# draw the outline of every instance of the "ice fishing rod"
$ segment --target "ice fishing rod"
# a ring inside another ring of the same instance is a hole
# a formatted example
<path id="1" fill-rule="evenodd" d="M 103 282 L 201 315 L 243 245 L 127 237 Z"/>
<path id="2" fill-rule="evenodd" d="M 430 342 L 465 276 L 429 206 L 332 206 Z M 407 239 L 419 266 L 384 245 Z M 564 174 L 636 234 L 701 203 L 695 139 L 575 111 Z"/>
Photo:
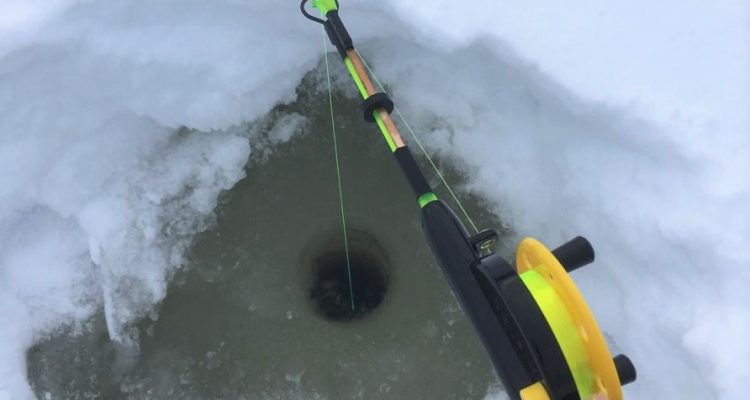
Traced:
<path id="1" fill-rule="evenodd" d="M 422 227 L 429 245 L 463 310 L 469 317 L 510 397 L 515 400 L 622 400 L 622 385 L 635 381 L 637 371 L 625 355 L 612 356 L 591 311 L 569 275 L 574 270 L 594 261 L 594 250 L 586 239 L 578 237 L 551 251 L 532 238 L 523 239 L 517 248 L 515 269 L 492 250 L 499 234 L 490 229 L 471 235 L 450 207 L 435 195 L 391 118 L 395 103 L 384 93 L 376 90 L 338 13 L 339 6 L 337 0 L 313 0 L 312 4 L 326 19 L 314 17 L 305 8 L 307 0 L 302 0 L 300 8 L 307 18 L 321 24 L 343 61 L 363 99 L 360 110 L 365 120 L 377 125 L 416 196 L 421 211 Z"/>

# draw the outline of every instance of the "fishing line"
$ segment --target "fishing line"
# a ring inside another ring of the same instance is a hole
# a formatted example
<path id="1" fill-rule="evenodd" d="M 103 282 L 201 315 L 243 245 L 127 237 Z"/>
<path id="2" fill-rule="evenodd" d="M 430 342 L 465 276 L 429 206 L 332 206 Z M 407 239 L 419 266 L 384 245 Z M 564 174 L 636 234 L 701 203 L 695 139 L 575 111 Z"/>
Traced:
<path id="1" fill-rule="evenodd" d="M 402 122 L 409 132 L 421 151 L 435 171 L 441 181 L 462 212 L 465 217 L 476 233 L 480 232 L 479 230 L 458 198 L 450 186 L 437 166 L 429 155 L 419 139 L 408 123 L 398 107 L 394 105 L 394 110 Z M 363 56 L 362 56 L 355 47 L 354 51 L 358 54 L 364 65 L 383 93 L 387 93 L 384 87 L 376 75 Z"/>
<path id="2" fill-rule="evenodd" d="M 331 120 L 331 124 L 334 147 L 336 169 L 339 199 L 344 241 L 346 260 L 346 264 L 349 286 L 351 306 L 353 312 L 355 308 L 352 278 L 347 231 L 343 192 L 338 149 L 332 93 L 332 89 L 329 65 L 325 30 L 323 30 L 323 47 L 326 70 L 328 90 L 329 105 Z"/>

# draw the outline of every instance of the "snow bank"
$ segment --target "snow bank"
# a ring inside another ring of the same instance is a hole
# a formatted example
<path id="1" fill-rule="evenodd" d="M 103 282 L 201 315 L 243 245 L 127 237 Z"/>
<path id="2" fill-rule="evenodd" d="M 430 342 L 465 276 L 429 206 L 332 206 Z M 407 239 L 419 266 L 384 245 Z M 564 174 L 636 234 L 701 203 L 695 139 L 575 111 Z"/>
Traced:
<path id="1" fill-rule="evenodd" d="M 401 48 L 393 64 L 393 52 L 375 44 L 373 56 L 385 80 L 395 88 L 398 100 L 419 118 L 433 149 L 464 164 L 472 182 L 471 188 L 498 202 L 498 210 L 521 235 L 535 235 L 554 245 L 581 233 L 589 237 L 598 251 L 597 267 L 575 274 L 617 351 L 627 351 L 639 369 L 639 381 L 625 392 L 636 398 L 742 399 L 750 373 L 750 347 L 745 338 L 750 329 L 749 294 L 743 287 L 750 283 L 750 251 L 745 243 L 750 236 L 750 182 L 746 179 L 750 166 L 750 29 L 747 5 L 738 1 L 707 5 L 698 1 L 658 3 L 639 1 L 602 5 L 596 2 L 569 4 L 478 1 L 470 4 L 442 1 L 421 4 L 393 1 L 400 10 L 421 23 L 414 29 L 424 47 Z M 436 126 L 435 115 L 445 122 Z"/>
<path id="2" fill-rule="evenodd" d="M 204 229 L 220 191 L 229 188 L 244 175 L 243 168 L 250 151 L 248 140 L 230 126 L 262 116 L 277 102 L 291 98 L 302 74 L 316 62 L 320 54 L 303 40 L 309 36 L 294 8 L 229 2 L 208 4 L 198 1 L 124 2 L 62 1 L 54 2 L 4 2 L 0 4 L 0 178 L 0 314 L 0 399 L 32 398 L 25 377 L 25 348 L 57 328 L 86 320 L 99 306 L 104 308 L 111 338 L 125 342 L 131 341 L 129 323 L 146 312 L 165 295 L 167 277 L 178 266 L 193 234 Z M 286 25 L 285 36 L 269 42 L 266 34 Z M 182 125 L 201 130 L 178 129 Z"/>

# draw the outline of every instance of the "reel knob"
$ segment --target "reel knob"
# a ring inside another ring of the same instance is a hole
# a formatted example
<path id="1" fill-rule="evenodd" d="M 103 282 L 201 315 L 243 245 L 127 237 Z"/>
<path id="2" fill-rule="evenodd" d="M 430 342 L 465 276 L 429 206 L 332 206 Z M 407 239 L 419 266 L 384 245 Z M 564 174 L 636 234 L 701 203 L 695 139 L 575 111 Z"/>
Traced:
<path id="1" fill-rule="evenodd" d="M 614 357 L 613 359 L 617 373 L 620 379 L 621 385 L 625 385 L 636 381 L 637 373 L 633 363 L 627 356 L 621 354 Z"/>
<path id="2" fill-rule="evenodd" d="M 580 236 L 579 236 L 554 249 L 552 252 L 568 273 L 593 262 L 595 258 L 595 254 L 592 246 L 588 240 Z"/>

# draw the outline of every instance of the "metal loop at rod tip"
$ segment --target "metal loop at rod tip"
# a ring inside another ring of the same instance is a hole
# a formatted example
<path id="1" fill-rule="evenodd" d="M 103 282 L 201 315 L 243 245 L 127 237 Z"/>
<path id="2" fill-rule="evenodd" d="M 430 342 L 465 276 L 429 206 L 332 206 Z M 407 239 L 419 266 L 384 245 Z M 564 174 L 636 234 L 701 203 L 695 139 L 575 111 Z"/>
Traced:
<path id="1" fill-rule="evenodd" d="M 300 4 L 300 9 L 303 15 L 308 19 L 321 24 L 325 24 L 324 20 L 313 16 L 313 15 L 309 14 L 305 8 L 305 6 L 308 0 L 302 0 Z"/>
<path id="2" fill-rule="evenodd" d="M 300 6 L 301 11 L 304 16 L 309 19 L 313 21 L 321 24 L 325 24 L 327 22 L 326 21 L 320 18 L 318 18 L 308 13 L 305 7 L 308 0 L 302 0 Z M 338 0 L 335 0 L 336 8 L 336 10 L 340 8 Z"/>

